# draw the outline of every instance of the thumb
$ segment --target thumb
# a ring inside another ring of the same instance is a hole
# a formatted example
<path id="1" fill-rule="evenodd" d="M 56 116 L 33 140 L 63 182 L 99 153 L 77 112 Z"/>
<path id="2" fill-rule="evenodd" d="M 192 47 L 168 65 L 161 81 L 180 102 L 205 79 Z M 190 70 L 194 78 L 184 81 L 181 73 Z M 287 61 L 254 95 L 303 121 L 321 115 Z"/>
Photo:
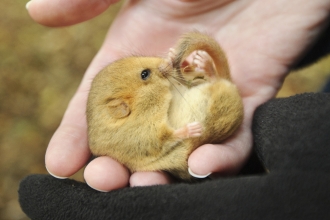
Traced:
<path id="1" fill-rule="evenodd" d="M 247 160 L 252 150 L 253 139 L 251 130 L 253 113 L 257 105 L 256 102 L 249 100 L 251 99 L 245 100 L 243 98 L 244 108 L 244 117 L 243 122 L 236 132 L 230 137 L 221 144 L 208 144 L 201 146 L 192 152 L 188 159 L 188 163 L 189 169 L 190 174 L 196 177 L 203 178 L 213 173 L 218 173 L 212 176 L 223 175 L 229 175 L 236 174 L 241 168 Z"/>
<path id="2" fill-rule="evenodd" d="M 208 144 L 201 146 L 194 151 L 190 156 L 188 160 L 189 171 L 191 175 L 196 177 L 203 178 L 211 174 L 229 175 L 236 174 L 242 167 L 246 161 L 250 154 L 252 150 L 252 136 L 251 132 L 246 130 L 244 131 L 238 131 L 236 135 L 229 140 L 222 144 Z M 244 130 L 245 128 L 240 127 L 240 130 Z"/>
<path id="3" fill-rule="evenodd" d="M 60 26 L 66 26 L 76 24 L 90 19 L 100 14 L 106 10 L 110 5 L 115 3 L 120 0 L 59 0 L 55 1 L 47 0 L 32 0 L 27 3 L 26 7 L 32 19 L 41 24 L 47 26 L 57 27 Z"/>

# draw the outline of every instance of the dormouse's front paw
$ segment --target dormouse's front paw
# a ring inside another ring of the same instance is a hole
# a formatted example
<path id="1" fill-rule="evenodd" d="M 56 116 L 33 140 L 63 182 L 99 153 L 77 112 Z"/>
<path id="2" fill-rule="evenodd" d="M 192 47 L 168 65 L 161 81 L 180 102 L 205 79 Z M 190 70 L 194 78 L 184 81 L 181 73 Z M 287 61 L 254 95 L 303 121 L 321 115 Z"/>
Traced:
<path id="1" fill-rule="evenodd" d="M 208 53 L 202 50 L 198 50 L 194 55 L 193 60 L 193 64 L 196 68 L 194 69 L 199 72 L 205 72 L 206 75 L 211 78 L 215 77 L 215 69 L 214 65 L 213 60 Z"/>
<path id="2" fill-rule="evenodd" d="M 164 58 L 164 62 L 162 62 L 159 68 L 160 71 L 163 72 L 168 72 L 172 70 L 174 66 L 173 67 L 174 63 L 174 60 L 176 55 L 175 53 L 175 49 L 171 48 L 170 48 L 166 58 Z"/>
<path id="3" fill-rule="evenodd" d="M 165 59 L 165 63 L 168 65 L 173 67 L 174 61 L 176 54 L 176 53 L 174 48 L 170 48 L 166 58 Z"/>
<path id="4" fill-rule="evenodd" d="M 177 129 L 174 133 L 175 136 L 179 138 L 184 139 L 192 137 L 198 137 L 202 135 L 203 128 L 201 124 L 202 123 L 196 122 L 192 122 L 181 128 Z"/>
<path id="5" fill-rule="evenodd" d="M 172 63 L 173 63 L 174 59 L 175 59 L 176 53 L 174 48 L 170 48 L 167 56 L 167 60 Z"/>

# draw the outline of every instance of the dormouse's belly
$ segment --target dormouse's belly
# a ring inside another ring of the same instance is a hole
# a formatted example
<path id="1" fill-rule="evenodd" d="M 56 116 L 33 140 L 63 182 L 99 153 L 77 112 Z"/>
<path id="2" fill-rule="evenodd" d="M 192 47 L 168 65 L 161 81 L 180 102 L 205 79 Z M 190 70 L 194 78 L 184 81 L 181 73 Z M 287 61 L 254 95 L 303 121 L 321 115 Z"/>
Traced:
<path id="1" fill-rule="evenodd" d="M 185 126 L 187 123 L 196 122 L 204 123 L 206 115 L 208 106 L 208 96 L 205 91 L 209 83 L 205 83 L 200 85 L 193 87 L 189 89 L 183 86 L 174 88 L 172 91 L 173 95 L 168 113 L 169 117 L 169 122 L 171 126 L 175 129 Z"/>

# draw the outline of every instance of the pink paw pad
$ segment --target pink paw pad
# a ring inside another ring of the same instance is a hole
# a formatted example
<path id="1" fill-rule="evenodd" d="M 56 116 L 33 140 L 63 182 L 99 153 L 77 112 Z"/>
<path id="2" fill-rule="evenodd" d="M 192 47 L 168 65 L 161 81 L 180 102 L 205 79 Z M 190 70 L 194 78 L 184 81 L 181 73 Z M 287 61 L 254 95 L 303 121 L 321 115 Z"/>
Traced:
<path id="1" fill-rule="evenodd" d="M 198 122 L 194 122 L 187 124 L 188 134 L 189 137 L 198 137 L 202 135 L 202 125 Z"/>

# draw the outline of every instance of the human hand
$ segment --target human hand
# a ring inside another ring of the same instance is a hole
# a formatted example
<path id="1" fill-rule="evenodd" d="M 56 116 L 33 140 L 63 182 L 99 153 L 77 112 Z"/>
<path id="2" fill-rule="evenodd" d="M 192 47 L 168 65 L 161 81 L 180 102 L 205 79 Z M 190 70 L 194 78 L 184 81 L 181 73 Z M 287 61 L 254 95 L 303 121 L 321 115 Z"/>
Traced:
<path id="1" fill-rule="evenodd" d="M 48 147 L 46 155 L 46 166 L 49 172 L 58 177 L 68 177 L 85 165 L 90 156 L 87 140 L 87 128 L 85 116 L 86 102 L 91 80 L 103 65 L 121 57 L 128 53 L 132 54 L 155 55 L 164 54 L 174 43 L 182 33 L 195 29 L 208 33 L 215 37 L 226 52 L 230 66 L 233 80 L 241 91 L 245 110 L 245 117 L 242 125 L 235 135 L 220 145 L 204 145 L 195 150 L 189 158 L 188 163 L 191 170 L 198 175 L 204 175 L 210 173 L 232 174 L 238 171 L 248 157 L 252 147 L 251 121 L 256 107 L 274 96 L 281 85 L 282 81 L 290 66 L 312 42 L 323 26 L 329 13 L 330 7 L 330 2 L 326 0 L 305 1 L 303 5 L 299 0 L 286 1 L 282 0 L 275 1 L 265 0 L 227 1 L 181 1 L 177 0 L 165 1 L 146 1 L 127 1 L 111 27 L 102 47 L 89 67 L 63 118 L 61 125 L 55 133 Z M 90 186 L 99 190 L 106 191 L 123 187 L 130 183 L 131 186 L 169 183 L 171 179 L 165 174 L 161 172 L 137 172 L 130 175 L 125 167 L 108 157 L 98 157 L 88 164 L 85 170 L 85 179 Z M 69 25 L 83 21 L 95 16 L 103 11 L 115 1 L 95 1 L 82 0 L 73 2 L 57 1 L 33 0 L 29 5 L 29 14 L 38 22 L 46 25 L 55 26 Z"/>

